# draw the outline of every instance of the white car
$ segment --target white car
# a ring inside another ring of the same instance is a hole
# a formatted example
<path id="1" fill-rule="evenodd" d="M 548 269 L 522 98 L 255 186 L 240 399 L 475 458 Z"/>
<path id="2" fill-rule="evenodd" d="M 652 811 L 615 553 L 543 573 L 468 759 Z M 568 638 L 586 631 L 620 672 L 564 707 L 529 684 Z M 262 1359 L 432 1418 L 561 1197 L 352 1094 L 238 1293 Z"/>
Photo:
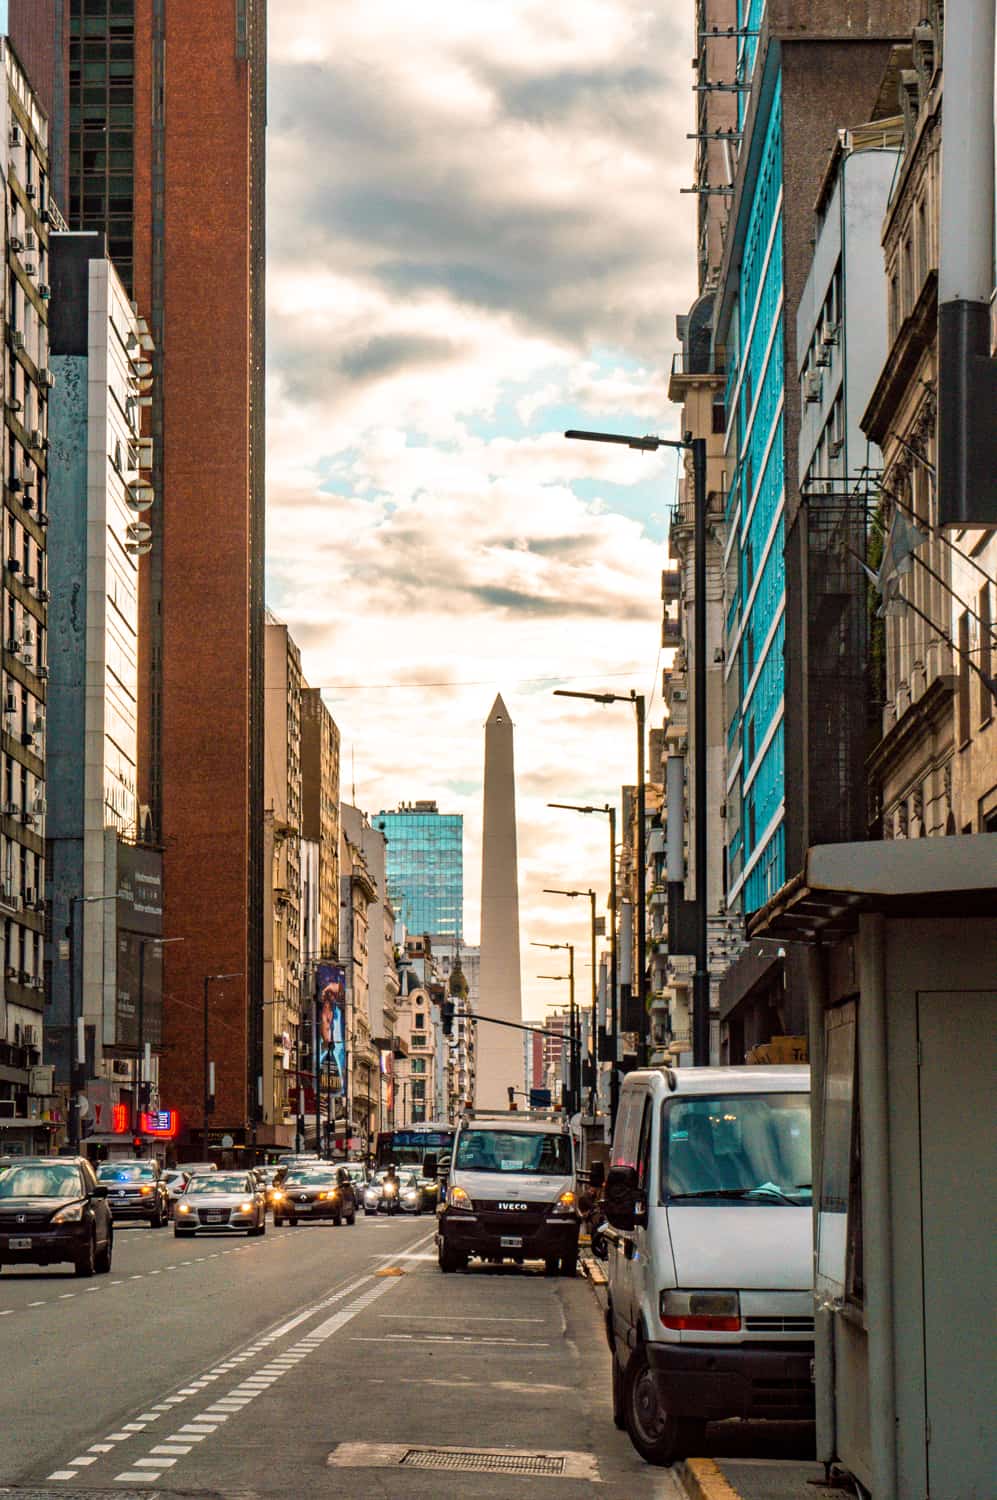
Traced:
<path id="1" fill-rule="evenodd" d="M 174 1223 L 175 1237 L 195 1235 L 199 1232 L 237 1232 L 260 1236 L 266 1233 L 266 1195 L 252 1175 L 245 1172 L 220 1172 L 193 1177 L 177 1205 Z"/>

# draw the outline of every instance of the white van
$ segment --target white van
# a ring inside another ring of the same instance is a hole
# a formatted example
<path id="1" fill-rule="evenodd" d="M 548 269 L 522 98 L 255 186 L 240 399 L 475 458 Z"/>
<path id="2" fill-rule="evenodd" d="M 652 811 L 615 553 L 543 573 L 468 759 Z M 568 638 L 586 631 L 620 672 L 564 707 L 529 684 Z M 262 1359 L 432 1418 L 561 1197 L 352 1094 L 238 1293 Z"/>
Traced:
<path id="1" fill-rule="evenodd" d="M 500 1115 L 469 1115 L 459 1124 L 446 1181 L 446 1193 L 438 1214 L 437 1241 L 441 1271 L 465 1270 L 471 1255 L 490 1262 L 543 1260 L 548 1274 L 575 1275 L 580 1227 L 577 1198 L 574 1144 L 565 1118 L 515 1111 Z"/>
<path id="2" fill-rule="evenodd" d="M 796 1066 L 654 1069 L 629 1074 L 623 1084 L 605 1193 L 609 1297 L 607 1332 L 611 1346 L 614 1419 L 647 1462 L 666 1465 L 695 1451 L 707 1421 L 735 1417 L 812 1420 L 814 1409 L 810 1117 L 809 1068 Z"/>

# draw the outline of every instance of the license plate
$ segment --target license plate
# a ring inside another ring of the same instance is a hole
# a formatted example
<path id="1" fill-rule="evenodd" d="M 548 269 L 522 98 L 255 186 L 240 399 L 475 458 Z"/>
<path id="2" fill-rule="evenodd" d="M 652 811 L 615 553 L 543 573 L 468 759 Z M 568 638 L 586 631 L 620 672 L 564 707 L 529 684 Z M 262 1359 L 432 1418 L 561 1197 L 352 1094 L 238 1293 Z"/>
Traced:
<path id="1" fill-rule="evenodd" d="M 206 1213 L 204 1216 L 204 1221 L 208 1223 L 223 1223 L 225 1216 L 220 1213 Z"/>
<path id="2" fill-rule="evenodd" d="M 119 1204 L 123 1204 L 129 1201 L 128 1195 L 124 1194 L 115 1195 L 113 1201 Z"/>
<path id="3" fill-rule="evenodd" d="M 504 1236 L 500 1238 L 500 1247 L 506 1249 L 517 1249 L 522 1248 L 523 1242 L 522 1237 L 510 1236 Z"/>
<path id="4" fill-rule="evenodd" d="M 307 1213 L 312 1211 L 312 1204 L 298 1204 L 295 1209 L 295 1213 Z"/>
<path id="5" fill-rule="evenodd" d="M 32 1248 L 32 1241 L 30 1237 L 13 1237 L 8 1240 L 9 1248 L 13 1250 L 26 1250 Z"/>

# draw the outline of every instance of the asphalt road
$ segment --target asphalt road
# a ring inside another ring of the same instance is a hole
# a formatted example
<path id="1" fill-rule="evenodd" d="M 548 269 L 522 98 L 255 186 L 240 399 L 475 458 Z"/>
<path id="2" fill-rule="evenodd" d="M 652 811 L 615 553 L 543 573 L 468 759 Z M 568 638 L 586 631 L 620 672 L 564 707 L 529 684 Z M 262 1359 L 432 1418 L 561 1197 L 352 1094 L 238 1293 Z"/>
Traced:
<path id="1" fill-rule="evenodd" d="M 515 1497 L 581 1500 L 597 1478 L 603 1500 L 681 1496 L 672 1474 L 645 1466 L 610 1421 L 608 1356 L 596 1301 L 583 1279 L 544 1278 L 541 1269 L 483 1268 L 444 1277 L 437 1269 L 430 1218 L 367 1220 L 360 1216 L 355 1227 L 269 1228 L 263 1240 L 213 1236 L 175 1242 L 171 1229 L 119 1228 L 112 1274 L 82 1281 L 61 1268 L 5 1270 L 0 1278 L 0 1347 L 4 1419 L 0 1424 L 0 1491 L 29 1500 L 99 1494 L 224 1496 L 226 1500 L 284 1496 Z"/>

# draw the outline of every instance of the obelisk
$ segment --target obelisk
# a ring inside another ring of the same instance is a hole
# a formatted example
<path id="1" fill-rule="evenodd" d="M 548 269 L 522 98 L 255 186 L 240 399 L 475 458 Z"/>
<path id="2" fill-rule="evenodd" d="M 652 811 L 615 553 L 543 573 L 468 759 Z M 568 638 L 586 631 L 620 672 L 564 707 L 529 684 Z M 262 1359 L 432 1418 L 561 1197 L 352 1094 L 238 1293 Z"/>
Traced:
<path id="1" fill-rule="evenodd" d="M 501 696 L 497 696 L 485 724 L 481 910 L 481 946 L 478 1008 L 481 1014 L 519 1023 L 522 1019 L 513 725 Z M 524 1032 L 484 1021 L 477 1026 L 476 1108 L 508 1110 L 510 1085 L 517 1091 L 516 1104 L 522 1109 L 525 1071 Z"/>

